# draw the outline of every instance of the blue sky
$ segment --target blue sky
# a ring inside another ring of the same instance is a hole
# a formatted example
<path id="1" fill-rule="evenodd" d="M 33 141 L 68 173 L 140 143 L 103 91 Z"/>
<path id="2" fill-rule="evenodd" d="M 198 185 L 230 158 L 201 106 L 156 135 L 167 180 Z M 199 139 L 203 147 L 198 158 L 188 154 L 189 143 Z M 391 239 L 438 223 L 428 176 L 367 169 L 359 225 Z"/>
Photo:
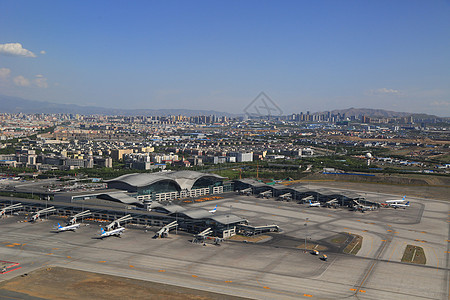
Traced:
<path id="1" fill-rule="evenodd" d="M 400 111 L 421 112 L 450 117 L 450 0 L 300 1 L 41 1 L 2 0 L 0 4 L 0 93 L 36 100 L 124 108 L 173 108 L 210 109 L 239 113 L 262 91 L 268 94 L 284 112 L 317 111 L 355 107 L 379 108 Z"/>

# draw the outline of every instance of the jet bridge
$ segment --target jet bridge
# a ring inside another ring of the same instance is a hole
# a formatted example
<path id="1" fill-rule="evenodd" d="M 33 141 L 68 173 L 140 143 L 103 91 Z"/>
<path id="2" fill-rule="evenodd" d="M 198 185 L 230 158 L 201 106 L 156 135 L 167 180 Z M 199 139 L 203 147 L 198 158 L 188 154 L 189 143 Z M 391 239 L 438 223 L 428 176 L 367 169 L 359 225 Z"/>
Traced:
<path id="1" fill-rule="evenodd" d="M 34 222 L 40 219 L 41 214 L 47 214 L 56 211 L 55 207 L 53 206 L 46 208 L 38 211 L 33 214 L 30 219 L 30 222 Z"/>
<path id="2" fill-rule="evenodd" d="M 82 212 L 81 212 L 70 217 L 67 223 L 67 225 L 72 225 L 76 223 L 77 218 L 78 218 L 90 215 L 93 214 L 89 211 L 91 210 L 87 210 Z"/>
<path id="3" fill-rule="evenodd" d="M 325 204 L 326 207 L 332 207 L 337 208 L 338 204 L 338 199 L 336 198 L 333 199 L 328 201 Z"/>
<path id="4" fill-rule="evenodd" d="M 4 208 L 0 210 L 0 218 L 4 216 L 6 216 L 6 212 L 9 211 L 11 211 L 11 213 L 15 210 L 19 209 L 23 207 L 21 203 L 16 203 L 18 204 L 15 204 L 5 207 Z"/>
<path id="5" fill-rule="evenodd" d="M 191 241 L 194 243 L 203 243 L 207 237 L 207 236 L 213 232 L 211 228 L 210 227 L 195 235 L 193 240 Z"/>
<path id="6" fill-rule="evenodd" d="M 315 197 L 311 195 L 306 197 L 305 197 L 301 199 L 301 203 L 305 203 L 310 200 L 314 200 L 315 198 Z"/>
<path id="7" fill-rule="evenodd" d="M 290 193 L 286 193 L 284 194 L 279 196 L 278 199 L 280 200 L 284 200 L 288 201 L 292 200 L 292 194 Z"/>
<path id="8" fill-rule="evenodd" d="M 164 226 L 158 231 L 156 232 L 154 237 L 152 238 L 161 238 L 168 237 L 169 233 L 170 230 L 177 227 L 178 225 L 177 221 L 174 221 Z"/>
<path id="9" fill-rule="evenodd" d="M 125 216 L 120 218 L 113 221 L 105 227 L 107 232 L 108 231 L 109 231 L 116 228 L 120 227 L 120 222 L 124 222 L 132 219 L 132 216 L 129 214 Z"/>
<path id="10" fill-rule="evenodd" d="M 272 197 L 272 191 L 268 190 L 269 191 L 265 191 L 258 194 L 258 197 L 263 198 L 263 197 L 268 198 Z"/>
<path id="11" fill-rule="evenodd" d="M 245 188 L 247 189 L 240 190 L 239 193 L 241 195 L 247 195 L 247 196 L 252 194 L 252 188 Z"/>

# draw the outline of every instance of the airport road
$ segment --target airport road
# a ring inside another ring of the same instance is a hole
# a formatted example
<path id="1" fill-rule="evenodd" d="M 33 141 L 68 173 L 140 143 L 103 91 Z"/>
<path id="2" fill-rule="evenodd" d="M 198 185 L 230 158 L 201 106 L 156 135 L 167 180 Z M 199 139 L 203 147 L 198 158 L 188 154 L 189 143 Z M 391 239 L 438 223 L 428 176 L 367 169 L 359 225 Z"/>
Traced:
<path id="1" fill-rule="evenodd" d="M 77 232 L 52 233 L 51 228 L 58 220 L 52 219 L 33 224 L 17 222 L 22 218 L 12 217 L 0 220 L 0 259 L 21 262 L 22 269 L 1 275 L 0 280 L 5 280 L 41 267 L 52 265 L 127 277 L 258 299 L 300 299 L 304 298 L 337 299 L 343 298 L 374 299 L 448 299 L 449 281 L 448 257 L 449 223 L 449 203 L 414 198 L 409 209 L 383 209 L 367 213 L 353 212 L 342 209 L 311 208 L 291 202 L 280 202 L 273 199 L 261 199 L 250 196 L 231 196 L 217 201 L 192 204 L 191 207 L 202 207 L 210 209 L 218 204 L 218 214 L 232 213 L 246 218 L 254 225 L 277 224 L 283 229 L 283 233 L 273 234 L 271 241 L 255 244 L 226 241 L 220 246 L 203 246 L 190 243 L 191 236 L 187 234 L 170 235 L 168 239 L 152 239 L 153 231 L 127 229 L 122 238 L 94 239 L 99 233 L 99 225 L 82 226 Z M 342 232 L 350 232 L 363 236 L 363 246 L 356 256 L 341 254 L 330 248 L 328 262 L 320 261 L 318 257 L 301 251 L 307 230 L 309 243 L 325 241 Z M 425 266 L 400 263 L 406 244 L 418 245 L 424 248 L 428 260 Z M 364 196 L 370 200 L 396 196 L 368 193 Z"/>

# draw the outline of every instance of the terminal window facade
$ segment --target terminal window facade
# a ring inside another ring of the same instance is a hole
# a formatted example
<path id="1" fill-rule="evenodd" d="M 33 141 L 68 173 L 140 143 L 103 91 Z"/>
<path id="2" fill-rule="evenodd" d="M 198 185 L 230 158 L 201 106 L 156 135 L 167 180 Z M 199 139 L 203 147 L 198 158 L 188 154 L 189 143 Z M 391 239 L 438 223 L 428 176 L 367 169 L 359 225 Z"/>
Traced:
<path id="1" fill-rule="evenodd" d="M 181 190 L 179 186 L 174 182 L 171 180 L 163 180 L 154 183 L 148 186 L 144 187 L 138 189 L 138 194 L 141 195 L 147 195 L 153 193 L 157 194 L 159 193 L 163 193 L 178 192 Z"/>
<path id="2" fill-rule="evenodd" d="M 205 188 L 210 187 L 221 186 L 223 182 L 212 177 L 202 177 L 195 181 L 195 182 L 192 188 L 193 189 Z"/>

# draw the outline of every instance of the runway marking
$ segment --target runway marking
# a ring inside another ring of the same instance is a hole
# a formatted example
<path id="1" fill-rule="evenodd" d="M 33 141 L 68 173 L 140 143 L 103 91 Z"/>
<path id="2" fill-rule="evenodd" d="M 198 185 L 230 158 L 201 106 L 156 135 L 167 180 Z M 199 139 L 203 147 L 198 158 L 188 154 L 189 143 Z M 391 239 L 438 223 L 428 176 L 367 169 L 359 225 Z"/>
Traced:
<path id="1" fill-rule="evenodd" d="M 436 257 L 437 262 L 437 266 L 436 267 L 438 271 L 439 269 L 439 259 L 435 250 L 433 247 L 430 247 L 433 251 Z"/>
<path id="2" fill-rule="evenodd" d="M 97 261 L 100 263 L 106 263 L 106 261 Z"/>
<path id="3" fill-rule="evenodd" d="M 389 229 L 386 231 L 391 232 L 393 231 Z"/>
<path id="4" fill-rule="evenodd" d="M 381 240 L 382 242 L 386 242 L 388 240 L 383 240 L 385 239 Z"/>
<path id="5" fill-rule="evenodd" d="M 270 287 L 264 286 L 262 287 L 265 289 L 270 289 Z"/>
<path id="6" fill-rule="evenodd" d="M 52 250 L 58 250 L 60 248 L 52 248 Z"/>
<path id="7" fill-rule="evenodd" d="M 362 230 L 362 232 L 368 232 L 368 230 Z"/>
<path id="8" fill-rule="evenodd" d="M 53 253 L 48 253 L 45 255 L 53 255 Z"/>
<path id="9" fill-rule="evenodd" d="M 71 256 L 67 256 L 68 259 L 71 259 Z"/>
<path id="10" fill-rule="evenodd" d="M 358 291 L 354 288 L 350 288 L 350 291 Z"/>
<path id="11" fill-rule="evenodd" d="M 15 247 L 15 245 L 6 245 L 6 247 Z"/>
<path id="12" fill-rule="evenodd" d="M 192 277 L 197 278 L 199 276 L 196 275 L 192 275 Z"/>
<path id="13" fill-rule="evenodd" d="M 366 293 L 366 291 L 364 290 L 359 290 L 359 292 Z"/>
<path id="14" fill-rule="evenodd" d="M 303 294 L 303 296 L 308 297 L 314 297 L 312 295 L 308 294 Z"/>
<path id="15" fill-rule="evenodd" d="M 398 245 L 396 242 L 395 245 L 389 258 L 388 261 L 390 261 Z"/>
<path id="16" fill-rule="evenodd" d="M 371 240 L 371 245 L 370 250 L 366 256 L 364 257 L 368 257 L 372 251 L 373 247 L 373 238 L 369 239 Z"/>
<path id="17" fill-rule="evenodd" d="M 225 283 L 232 283 L 232 281 L 230 280 L 226 280 Z"/>
<path id="18" fill-rule="evenodd" d="M 158 272 L 167 272 L 164 270 L 158 270 Z"/>
<path id="19" fill-rule="evenodd" d="M 387 226 L 392 227 L 392 225 L 387 224 Z"/>
<path id="20" fill-rule="evenodd" d="M 133 265 L 129 265 L 130 268 L 134 268 L 134 266 Z"/>
<path id="21" fill-rule="evenodd" d="M 21 245 L 21 243 L 11 243 L 16 246 Z"/>

